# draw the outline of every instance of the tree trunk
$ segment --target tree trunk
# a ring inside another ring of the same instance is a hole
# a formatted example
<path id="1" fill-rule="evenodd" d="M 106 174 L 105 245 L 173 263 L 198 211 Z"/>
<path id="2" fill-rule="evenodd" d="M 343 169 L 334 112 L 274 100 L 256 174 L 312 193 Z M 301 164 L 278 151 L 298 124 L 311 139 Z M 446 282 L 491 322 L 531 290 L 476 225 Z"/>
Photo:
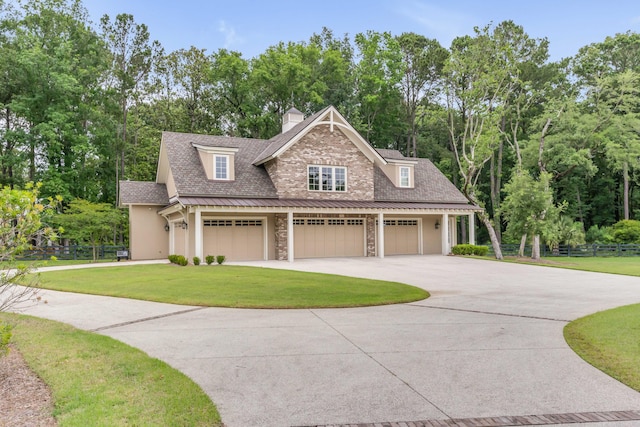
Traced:
<path id="1" fill-rule="evenodd" d="M 498 149 L 497 160 L 494 154 L 491 159 L 490 166 L 490 179 L 491 201 L 493 209 L 493 216 L 496 227 L 495 231 L 499 242 L 501 242 L 501 217 L 498 211 L 501 203 L 500 197 L 503 156 L 503 143 L 501 140 Z"/>
<path id="2" fill-rule="evenodd" d="M 624 219 L 627 220 L 629 219 L 629 178 L 628 163 L 625 161 L 623 164 L 623 183 L 624 205 Z"/>
<path id="3" fill-rule="evenodd" d="M 531 259 L 538 261 L 540 260 L 540 235 L 537 234 L 533 236 L 532 253 Z"/>
<path id="4" fill-rule="evenodd" d="M 500 243 L 497 238 L 494 227 L 489 218 L 486 212 L 482 212 L 478 213 L 478 217 L 487 229 L 494 252 L 496 259 L 501 260 L 503 259 L 502 251 L 501 250 Z"/>
<path id="5" fill-rule="evenodd" d="M 468 242 L 467 233 L 466 217 L 461 215 L 460 220 L 460 230 L 461 242 L 463 243 L 471 243 L 469 242 Z"/>
<path id="6" fill-rule="evenodd" d="M 526 245 L 527 235 L 525 234 L 523 234 L 521 238 L 518 255 L 520 257 L 524 257 L 525 245 Z"/>

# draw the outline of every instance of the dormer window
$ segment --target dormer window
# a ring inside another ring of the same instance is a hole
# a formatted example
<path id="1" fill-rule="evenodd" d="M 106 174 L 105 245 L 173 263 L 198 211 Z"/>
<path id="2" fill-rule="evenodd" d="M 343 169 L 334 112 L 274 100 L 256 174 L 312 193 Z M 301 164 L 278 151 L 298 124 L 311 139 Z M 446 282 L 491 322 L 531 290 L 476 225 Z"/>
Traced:
<path id="1" fill-rule="evenodd" d="M 339 192 L 346 192 L 347 187 L 346 172 L 346 167 L 334 166 L 314 166 L 308 166 L 308 190 L 312 191 Z"/>
<path id="2" fill-rule="evenodd" d="M 214 155 L 214 179 L 219 180 L 229 180 L 229 156 L 225 155 Z"/>
<path id="3" fill-rule="evenodd" d="M 408 167 L 400 167 L 399 170 L 399 187 L 409 188 L 410 186 L 410 168 Z"/>
<path id="4" fill-rule="evenodd" d="M 193 146 L 198 152 L 208 180 L 231 181 L 235 180 L 235 168 L 234 161 L 238 148 L 231 147 L 207 146 L 193 143 Z"/>

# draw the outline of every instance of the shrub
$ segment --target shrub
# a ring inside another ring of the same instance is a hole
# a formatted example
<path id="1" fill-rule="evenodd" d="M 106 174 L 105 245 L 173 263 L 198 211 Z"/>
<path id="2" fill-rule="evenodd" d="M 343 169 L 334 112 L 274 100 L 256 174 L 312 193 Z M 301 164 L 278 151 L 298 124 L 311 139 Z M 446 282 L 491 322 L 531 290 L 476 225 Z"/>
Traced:
<path id="1" fill-rule="evenodd" d="M 0 357 L 5 356 L 9 351 L 9 343 L 11 339 L 12 335 L 12 326 L 8 324 L 3 324 L 5 325 L 0 324 Z"/>
<path id="2" fill-rule="evenodd" d="M 193 258 L 193 264 L 197 266 L 200 265 L 201 260 L 200 259 L 199 257 L 195 256 Z"/>
<path id="3" fill-rule="evenodd" d="M 222 264 L 223 264 L 226 258 L 224 255 L 218 255 L 216 258 L 216 262 L 221 265 Z"/>
<path id="4" fill-rule="evenodd" d="M 206 263 L 207 265 L 211 265 L 214 262 L 215 258 L 213 255 L 207 255 L 205 258 Z"/>
<path id="5" fill-rule="evenodd" d="M 171 263 L 176 264 L 181 266 L 185 266 L 188 264 L 188 260 L 182 255 L 177 255 L 173 254 L 175 255 L 169 255 L 168 258 Z"/>
<path id="6" fill-rule="evenodd" d="M 455 255 L 467 255 L 486 256 L 488 252 L 488 246 L 483 246 L 467 244 L 457 244 L 452 249 L 452 253 Z"/>
<path id="7" fill-rule="evenodd" d="M 612 226 L 612 234 L 615 242 L 620 243 L 640 243 L 640 221 L 634 220 L 623 220 L 618 222 Z"/>
<path id="8" fill-rule="evenodd" d="M 611 228 L 606 226 L 600 227 L 597 225 L 592 225 L 586 233 L 585 237 L 586 243 L 607 244 L 613 243 L 614 239 L 611 233 Z"/>

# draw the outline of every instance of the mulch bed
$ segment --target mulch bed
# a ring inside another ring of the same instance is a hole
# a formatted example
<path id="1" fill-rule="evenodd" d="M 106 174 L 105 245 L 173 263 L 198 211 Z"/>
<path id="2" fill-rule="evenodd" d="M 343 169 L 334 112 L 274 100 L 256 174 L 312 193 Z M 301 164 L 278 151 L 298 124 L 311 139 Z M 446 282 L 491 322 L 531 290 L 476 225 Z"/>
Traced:
<path id="1" fill-rule="evenodd" d="M 0 427 L 33 427 L 38 426 L 44 427 L 57 426 L 57 422 L 53 416 L 53 402 L 49 388 L 27 365 L 19 351 L 13 346 L 8 355 L 0 358 L 0 415 Z"/>

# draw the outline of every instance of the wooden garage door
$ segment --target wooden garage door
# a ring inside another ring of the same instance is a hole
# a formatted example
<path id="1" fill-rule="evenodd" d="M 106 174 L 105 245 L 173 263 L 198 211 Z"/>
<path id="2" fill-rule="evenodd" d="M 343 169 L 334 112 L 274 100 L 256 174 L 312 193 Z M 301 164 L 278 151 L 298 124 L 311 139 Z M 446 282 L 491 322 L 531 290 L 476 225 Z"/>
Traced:
<path id="1" fill-rule="evenodd" d="M 264 221 L 259 219 L 205 219 L 203 222 L 203 256 L 211 255 L 215 256 L 220 255 L 224 255 L 228 261 L 239 261 L 260 260 L 264 260 Z"/>
<path id="2" fill-rule="evenodd" d="M 419 254 L 419 233 L 418 220 L 394 219 L 389 220 L 384 220 L 385 225 L 384 230 L 384 239 L 385 255 L 394 255 Z"/>
<path id="3" fill-rule="evenodd" d="M 294 220 L 294 258 L 301 258 L 365 256 L 365 231 L 364 220 L 359 218 L 300 218 Z"/>

